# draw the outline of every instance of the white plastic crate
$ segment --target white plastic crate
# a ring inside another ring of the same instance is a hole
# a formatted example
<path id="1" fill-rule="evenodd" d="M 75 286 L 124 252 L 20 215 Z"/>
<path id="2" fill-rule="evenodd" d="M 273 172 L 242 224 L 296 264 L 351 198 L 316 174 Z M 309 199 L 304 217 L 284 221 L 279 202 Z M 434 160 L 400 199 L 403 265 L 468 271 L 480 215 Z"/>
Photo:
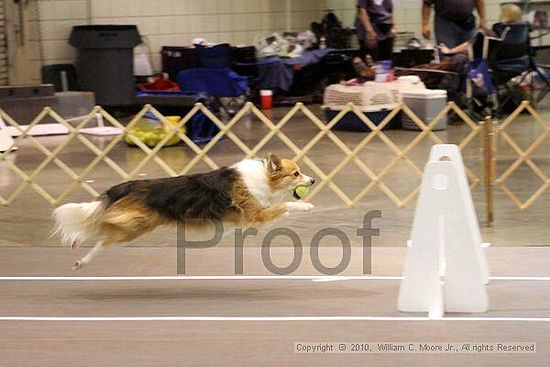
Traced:
<path id="1" fill-rule="evenodd" d="M 395 108 L 396 98 L 389 87 L 383 83 L 368 82 L 360 86 L 348 86 L 341 84 L 334 84 L 327 87 L 324 94 L 324 107 L 334 109 L 340 109 L 349 103 L 353 103 L 359 107 L 364 107 L 384 109 Z"/>
<path id="2" fill-rule="evenodd" d="M 396 104 L 402 101 L 402 94 L 407 91 L 426 89 L 425 85 L 418 77 L 412 76 L 405 76 L 393 82 L 382 83 L 368 82 L 359 86 L 348 86 L 341 84 L 334 84 L 327 87 L 324 94 L 324 107 L 334 109 L 340 109 L 351 102 L 361 108 L 368 108 L 372 111 L 373 108 L 384 109 L 394 108 Z"/>

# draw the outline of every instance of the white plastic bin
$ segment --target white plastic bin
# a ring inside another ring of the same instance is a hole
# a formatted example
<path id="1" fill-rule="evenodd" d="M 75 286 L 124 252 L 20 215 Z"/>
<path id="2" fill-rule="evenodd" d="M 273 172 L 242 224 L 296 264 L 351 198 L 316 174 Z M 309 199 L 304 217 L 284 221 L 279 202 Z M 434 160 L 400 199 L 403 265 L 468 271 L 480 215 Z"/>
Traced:
<path id="1" fill-rule="evenodd" d="M 447 101 L 447 92 L 444 90 L 417 89 L 419 90 L 402 91 L 403 103 L 407 105 L 426 125 L 430 124 L 440 111 L 445 108 Z M 410 130 L 421 130 L 415 122 L 403 112 L 402 123 L 403 129 Z M 447 115 L 433 128 L 434 131 L 447 129 Z"/>

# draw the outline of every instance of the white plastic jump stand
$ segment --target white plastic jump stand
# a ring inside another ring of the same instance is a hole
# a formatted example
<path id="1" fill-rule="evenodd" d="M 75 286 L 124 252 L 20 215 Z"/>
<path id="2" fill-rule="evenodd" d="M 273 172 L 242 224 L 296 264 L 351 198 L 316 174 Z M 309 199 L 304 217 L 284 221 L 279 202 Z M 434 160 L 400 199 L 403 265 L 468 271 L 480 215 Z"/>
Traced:
<path id="1" fill-rule="evenodd" d="M 4 121 L 0 115 L 0 153 L 7 151 L 13 145 L 14 141 L 10 134 L 8 132 L 6 128 L 6 125 Z M 14 147 L 13 146 L 12 151 L 17 149 L 18 148 Z"/>
<path id="2" fill-rule="evenodd" d="M 454 164 L 458 171 L 459 178 L 463 181 L 461 185 L 466 188 L 463 192 L 465 196 L 464 198 L 464 202 L 467 207 L 467 214 L 473 218 L 473 220 L 468 220 L 468 223 L 471 227 L 471 232 L 475 243 L 480 245 L 475 247 L 482 269 L 483 277 L 485 284 L 489 284 L 489 271 L 484 252 L 484 250 L 490 247 L 490 243 L 483 243 L 475 210 L 471 196 L 471 192 L 469 188 L 468 180 L 461 152 L 458 146 L 454 144 L 438 144 L 433 146 L 430 152 L 429 161 L 434 161 L 447 160 Z"/>
<path id="3" fill-rule="evenodd" d="M 80 129 L 81 133 L 92 135 L 106 136 L 113 135 L 120 135 L 122 132 L 122 130 L 118 128 L 110 126 L 105 126 L 103 117 L 100 113 L 96 113 L 97 127 L 85 128 Z M 82 119 L 87 116 L 81 116 L 83 117 L 74 118 L 67 121 Z"/>
<path id="4" fill-rule="evenodd" d="M 432 148 L 430 159 L 425 168 L 422 180 L 420 195 L 416 207 L 411 238 L 408 248 L 406 261 L 398 299 L 398 310 L 406 312 L 428 312 L 430 318 L 441 319 L 445 312 L 486 312 L 488 308 L 488 298 L 485 285 L 488 281 L 488 269 L 482 248 L 481 237 L 460 151 L 456 145 L 437 145 Z"/>

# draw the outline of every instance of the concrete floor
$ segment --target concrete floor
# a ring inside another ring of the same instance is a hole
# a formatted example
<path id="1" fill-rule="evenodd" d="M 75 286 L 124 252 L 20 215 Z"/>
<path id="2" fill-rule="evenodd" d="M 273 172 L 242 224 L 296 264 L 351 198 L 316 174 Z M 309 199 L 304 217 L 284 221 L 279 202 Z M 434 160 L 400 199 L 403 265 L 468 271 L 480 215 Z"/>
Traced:
<path id="1" fill-rule="evenodd" d="M 0 365 L 17 366 L 52 365 L 205 365 L 366 365 L 387 366 L 424 364 L 459 366 L 468 364 L 484 366 L 547 366 L 550 323 L 529 321 L 360 321 L 184 321 L 0 321 Z M 314 283 L 310 281 L 166 281 L 118 282 L 0 281 L 0 317 L 5 316 L 340 316 L 410 317 L 395 308 L 398 281 L 355 281 Z M 297 232 L 306 248 L 314 233 L 326 227 L 337 227 L 347 233 L 353 247 L 351 264 L 343 274 L 361 275 L 360 238 L 355 234 L 366 212 L 381 209 L 383 217 L 374 222 L 382 232 L 373 241 L 373 275 L 400 275 L 414 212 L 414 200 L 404 209 L 398 208 L 376 187 L 354 208 L 347 208 L 327 186 L 312 201 L 317 206 L 313 212 L 284 218 L 245 242 L 245 275 L 266 275 L 259 255 L 260 239 L 273 226 L 285 226 Z M 51 207 L 28 186 L 23 194 L 10 207 L 0 207 L 0 276 L 73 276 L 69 266 L 86 251 L 85 247 L 76 251 L 60 248 L 57 238 L 49 238 Z M 484 193 L 479 185 L 472 192 L 484 241 L 493 243 L 488 255 L 492 275 L 549 276 L 549 195 L 545 192 L 534 206 L 525 212 L 519 212 L 499 188 L 496 192 L 496 221 L 493 227 L 484 227 Z M 303 341 L 536 341 L 538 354 L 532 355 L 302 355 L 292 353 L 294 342 Z M 103 254 L 78 275 L 176 275 L 176 235 L 174 229 L 160 229 L 154 233 Z M 490 284 L 491 311 L 479 317 L 550 317 L 550 286 L 545 282 L 501 282 Z M 188 275 L 233 275 L 233 241 L 229 236 L 217 248 L 192 252 L 188 258 Z M 420 178 L 401 161 L 383 181 L 402 198 L 420 183 Z M 344 154 L 326 137 L 307 154 L 327 173 L 343 159 Z M 377 137 L 359 155 L 374 172 L 380 172 L 393 158 L 392 152 Z M 370 180 L 353 164 L 348 164 L 334 180 L 350 197 L 359 192 Z M 36 179 L 53 195 L 59 195 L 70 183 L 70 179 L 51 162 Z M 319 130 L 299 113 L 283 130 L 300 148 Z M 80 143 L 73 141 L 59 157 L 79 173 L 96 157 Z M 524 200 L 543 183 L 523 165 L 511 178 L 509 185 Z M 508 129 L 524 150 L 542 132 L 524 115 Z M 11 159 L 29 174 L 45 157 L 26 140 Z M 250 118 L 238 124 L 234 132 L 252 148 L 268 130 L 256 119 Z M 141 151 L 120 143 L 108 155 L 129 172 L 144 157 Z M 103 191 L 121 179 L 103 162 L 85 177 L 97 191 Z M 232 164 L 243 155 L 229 139 L 224 139 L 208 155 L 220 165 Z M 162 149 L 159 156 L 173 167 L 180 170 L 194 155 L 189 149 L 180 146 Z M 4 163 L 0 163 L 0 195 L 7 196 L 22 183 Z M 475 139 L 464 152 L 465 164 L 481 178 L 480 139 Z M 436 134 L 445 142 L 458 144 L 469 131 L 464 125 L 454 125 Z M 501 140 L 499 144 L 498 172 L 502 173 L 515 159 L 515 152 Z M 274 242 L 272 252 L 276 264 L 287 264 L 291 248 L 283 240 Z M 432 144 L 426 140 L 410 153 L 411 159 L 422 169 Z M 402 149 L 415 137 L 415 132 L 396 130 L 386 134 Z M 327 266 L 341 258 L 341 250 L 328 241 L 321 246 Z M 545 173 L 550 167 L 548 142 L 539 149 L 534 160 Z M 334 133 L 351 148 L 360 142 L 364 134 L 340 131 Z M 259 153 L 275 152 L 291 158 L 293 153 L 276 139 Z M 150 161 L 140 172 L 143 178 L 165 176 L 156 164 Z M 293 275 L 317 275 L 306 256 L 310 252 L 305 248 L 302 265 Z M 90 201 L 90 196 L 78 187 L 66 201 Z M 56 136 L 38 139 L 51 150 L 65 138 Z M 92 141 L 100 148 L 107 145 L 110 138 L 92 137 Z M 277 121 L 286 110 L 276 109 L 272 118 Z M 307 174 L 314 174 L 304 162 L 298 162 Z M 201 163 L 192 171 L 203 171 L 209 168 Z M 322 117 L 318 106 L 311 109 Z"/>
<path id="2" fill-rule="evenodd" d="M 3 366 L 65 366 L 122 365 L 143 366 L 154 365 L 231 366 L 254 365 L 270 366 L 291 365 L 315 366 L 372 364 L 378 366 L 419 365 L 458 366 L 469 365 L 484 366 L 546 366 L 550 353 L 550 319 L 535 321 L 537 317 L 548 317 L 550 309 L 550 285 L 548 281 L 523 281 L 493 280 L 488 287 L 490 311 L 484 314 L 447 314 L 450 318 L 437 321 L 425 319 L 425 313 L 401 313 L 396 308 L 399 280 L 346 280 L 322 282 L 283 279 L 263 280 L 156 280 L 152 278 L 139 280 L 5 280 L 4 276 L 55 276 L 72 275 L 68 266 L 81 250 L 26 248 L 0 248 L 0 350 Z M 468 342 L 475 343 L 510 342 L 534 342 L 538 351 L 534 354 L 322 354 L 306 355 L 294 353 L 294 342 L 362 342 Z M 175 250 L 167 248 L 116 248 L 104 254 L 78 275 L 86 277 L 137 275 L 145 277 L 171 275 L 175 272 Z M 544 276 L 550 266 L 550 249 L 522 247 L 490 248 L 486 256 L 493 276 Z M 217 275 L 230 273 L 234 250 L 227 248 L 190 251 L 188 259 L 188 275 Z M 405 254 L 405 248 L 378 248 L 372 251 L 373 275 L 384 276 L 400 274 Z M 268 275 L 256 248 L 246 248 L 244 268 L 247 275 Z M 346 275 L 361 274 L 362 258 L 360 249 L 354 249 Z M 278 248 L 271 253 L 274 262 L 286 264 L 292 256 L 292 249 Z M 316 275 L 306 256 L 295 275 Z M 325 262 L 338 257 L 338 250 L 326 249 L 322 256 Z M 119 317 L 142 317 L 137 320 L 124 320 Z M 5 316 L 16 317 L 6 321 Z"/>

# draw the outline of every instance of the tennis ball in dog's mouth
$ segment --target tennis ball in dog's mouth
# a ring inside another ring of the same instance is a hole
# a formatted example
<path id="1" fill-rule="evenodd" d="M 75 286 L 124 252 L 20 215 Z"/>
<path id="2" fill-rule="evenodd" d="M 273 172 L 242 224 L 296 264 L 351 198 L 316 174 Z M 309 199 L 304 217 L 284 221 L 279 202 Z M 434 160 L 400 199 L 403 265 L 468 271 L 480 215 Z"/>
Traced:
<path id="1" fill-rule="evenodd" d="M 309 188 L 305 186 L 300 185 L 295 188 L 295 194 L 301 198 L 302 198 L 308 195 L 309 193 Z"/>

